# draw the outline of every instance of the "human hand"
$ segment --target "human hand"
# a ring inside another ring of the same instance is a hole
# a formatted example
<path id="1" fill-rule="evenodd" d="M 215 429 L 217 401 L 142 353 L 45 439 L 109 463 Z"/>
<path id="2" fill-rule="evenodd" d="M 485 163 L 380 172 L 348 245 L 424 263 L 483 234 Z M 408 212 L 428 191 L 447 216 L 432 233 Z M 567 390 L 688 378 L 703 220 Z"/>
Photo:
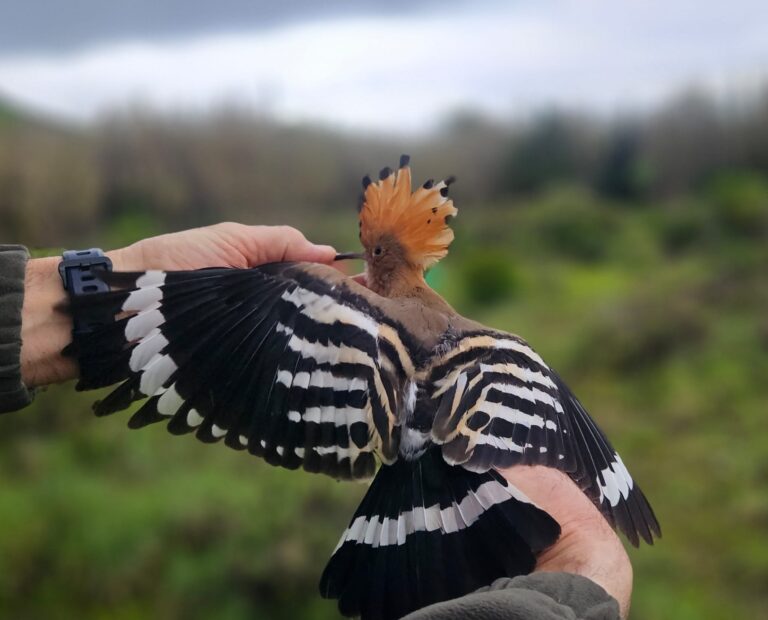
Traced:
<path id="1" fill-rule="evenodd" d="M 247 268 L 268 262 L 287 261 L 333 262 L 336 252 L 332 247 L 312 244 L 298 230 L 288 227 L 249 226 L 235 223 L 223 223 L 215 225 L 144 239 L 124 248 L 106 252 L 116 271 L 142 271 L 151 269 L 172 270 L 187 270 L 211 267 L 230 267 Z M 31 259 L 26 268 L 24 305 L 22 311 L 22 338 L 21 361 L 22 378 L 26 386 L 32 388 L 77 377 L 77 367 L 74 361 L 61 355 L 61 351 L 71 340 L 72 321 L 69 315 L 54 309 L 67 299 L 58 274 L 59 257 Z"/>
<path id="2" fill-rule="evenodd" d="M 252 226 L 227 222 L 206 227 L 157 236 L 139 241 L 125 248 L 106 253 L 112 260 L 115 271 L 141 271 L 150 269 L 173 270 L 190 270 L 211 267 L 224 267 L 247 268 L 270 262 L 287 261 L 301 261 L 327 263 L 332 262 L 336 252 L 331 246 L 314 244 L 308 241 L 300 231 L 288 226 Z"/>
<path id="3" fill-rule="evenodd" d="M 581 575 L 590 579 L 599 585 L 618 601 L 622 619 L 628 616 L 631 596 L 633 573 L 629 558 L 619 538 L 593 503 L 566 474 L 552 468 L 541 466 L 517 466 L 500 471 L 502 475 L 525 494 L 536 504 L 552 516 L 561 525 L 561 537 L 538 557 L 535 571 L 550 572 L 566 572 Z"/>

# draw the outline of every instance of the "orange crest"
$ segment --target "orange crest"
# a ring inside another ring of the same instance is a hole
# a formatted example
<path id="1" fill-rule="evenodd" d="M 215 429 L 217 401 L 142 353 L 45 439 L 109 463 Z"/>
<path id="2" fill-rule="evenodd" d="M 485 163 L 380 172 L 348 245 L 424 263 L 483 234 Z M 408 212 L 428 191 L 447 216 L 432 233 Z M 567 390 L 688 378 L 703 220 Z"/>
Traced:
<path id="1" fill-rule="evenodd" d="M 445 256 L 454 237 L 453 231 L 448 227 L 448 221 L 457 214 L 457 209 L 447 196 L 449 185 L 456 179 L 451 177 L 436 184 L 430 179 L 415 191 L 411 192 L 411 174 L 409 166 L 409 156 L 403 155 L 400 160 L 400 168 L 394 173 L 388 166 L 380 172 L 379 181 L 373 183 L 367 175 L 363 180 L 364 193 L 361 197 L 360 216 L 360 239 L 366 248 L 372 247 L 384 235 L 391 235 L 400 243 L 412 263 L 425 270 Z"/>

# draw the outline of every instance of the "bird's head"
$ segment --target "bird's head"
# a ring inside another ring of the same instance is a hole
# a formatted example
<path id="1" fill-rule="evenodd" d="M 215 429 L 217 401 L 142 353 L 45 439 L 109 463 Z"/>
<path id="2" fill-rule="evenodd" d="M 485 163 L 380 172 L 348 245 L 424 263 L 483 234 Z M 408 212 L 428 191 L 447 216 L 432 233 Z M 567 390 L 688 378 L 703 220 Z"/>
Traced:
<path id="1" fill-rule="evenodd" d="M 360 239 L 364 249 L 363 253 L 342 254 L 337 258 L 362 258 L 366 261 L 369 284 L 375 289 L 388 289 L 394 277 L 406 277 L 414 273 L 421 277 L 424 271 L 444 257 L 454 237 L 448 223 L 458 212 L 448 195 L 448 187 L 456 179 L 452 177 L 437 183 L 430 179 L 412 192 L 409 156 L 402 155 L 398 171 L 393 171 L 387 167 L 380 171 L 378 180 L 374 181 L 367 175 L 363 180 L 363 193 L 360 198 L 359 213 Z"/>

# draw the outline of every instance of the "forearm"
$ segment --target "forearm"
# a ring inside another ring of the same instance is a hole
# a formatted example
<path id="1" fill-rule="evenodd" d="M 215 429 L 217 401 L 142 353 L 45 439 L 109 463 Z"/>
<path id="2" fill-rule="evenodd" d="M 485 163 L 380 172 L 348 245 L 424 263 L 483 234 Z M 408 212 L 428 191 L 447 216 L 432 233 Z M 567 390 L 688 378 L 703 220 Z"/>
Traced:
<path id="1" fill-rule="evenodd" d="M 66 297 L 57 269 L 59 258 L 50 258 L 31 259 L 27 265 L 24 288 L 25 292 L 22 314 L 22 334 L 21 365 L 22 379 L 29 388 L 66 380 L 75 376 L 76 369 L 73 361 L 62 357 L 61 351 L 71 338 L 72 321 L 68 315 L 55 309 Z"/>

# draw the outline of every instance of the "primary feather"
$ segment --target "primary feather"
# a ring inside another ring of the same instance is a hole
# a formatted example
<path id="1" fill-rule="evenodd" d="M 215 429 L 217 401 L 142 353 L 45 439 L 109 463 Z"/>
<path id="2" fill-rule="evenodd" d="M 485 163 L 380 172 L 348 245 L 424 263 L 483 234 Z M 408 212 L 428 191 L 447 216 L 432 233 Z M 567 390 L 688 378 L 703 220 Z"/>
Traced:
<path id="1" fill-rule="evenodd" d="M 70 299 L 74 316 L 99 310 L 122 318 L 77 337 L 67 350 L 80 364 L 79 390 L 120 383 L 95 409 L 97 415 L 111 414 L 140 399 L 145 401 L 129 422 L 133 429 L 164 420 L 173 434 L 195 433 L 200 440 L 225 444 L 261 457 L 271 464 L 349 479 L 375 478 L 336 549 L 320 581 L 322 595 L 338 599 L 342 614 L 388 620 L 431 603 L 463 595 L 498 578 L 532 571 L 536 555 L 559 537 L 559 525 L 495 471 L 516 464 L 539 464 L 563 470 L 579 485 L 607 519 L 637 546 L 640 537 L 649 543 L 661 533 L 652 509 L 610 443 L 560 377 L 519 337 L 487 328 L 459 315 L 423 281 L 423 270 L 444 256 L 454 235 L 446 224 L 457 212 L 447 195 L 450 182 L 426 183 L 413 193 L 407 157 L 396 172 L 384 168 L 377 183 L 366 177 L 360 214 L 361 238 L 366 251 L 368 289 L 327 266 L 302 263 L 276 263 L 245 270 L 224 268 L 185 272 L 102 273 L 113 291 Z"/>

